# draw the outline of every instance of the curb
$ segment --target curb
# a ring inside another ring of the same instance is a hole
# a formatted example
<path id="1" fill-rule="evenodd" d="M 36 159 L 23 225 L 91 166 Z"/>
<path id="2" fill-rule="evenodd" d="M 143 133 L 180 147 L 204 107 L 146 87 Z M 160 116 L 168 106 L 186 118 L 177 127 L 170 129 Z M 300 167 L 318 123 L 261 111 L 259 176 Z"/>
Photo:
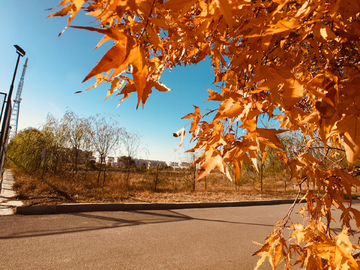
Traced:
<path id="1" fill-rule="evenodd" d="M 19 206 L 15 208 L 14 213 L 24 215 L 34 215 L 57 214 L 84 212 L 120 211 L 128 211 L 151 210 L 162 210 L 183 209 L 206 208 L 238 207 L 257 206 L 291 204 L 296 200 L 294 199 L 281 199 L 279 200 L 246 201 L 220 202 L 213 202 L 205 203 L 201 202 L 195 203 L 192 202 L 188 203 L 86 203 L 64 204 L 51 205 L 33 206 Z M 358 201 L 360 197 L 355 195 L 351 198 Z M 344 196 L 346 200 L 350 197 Z M 300 199 L 296 202 L 299 203 Z M 304 203 L 307 200 L 303 200 Z"/>
<path id="2" fill-rule="evenodd" d="M 127 211 L 150 210 L 164 210 L 181 209 L 204 208 L 238 207 L 255 206 L 271 205 L 286 204 L 290 204 L 294 202 L 294 199 L 284 199 L 280 200 L 247 201 L 226 202 L 194 203 L 113 203 L 93 204 L 89 203 L 67 204 L 48 205 L 36 206 L 26 206 L 16 207 L 15 214 L 28 215 L 60 214 L 70 213 L 85 212 L 115 211 Z"/>

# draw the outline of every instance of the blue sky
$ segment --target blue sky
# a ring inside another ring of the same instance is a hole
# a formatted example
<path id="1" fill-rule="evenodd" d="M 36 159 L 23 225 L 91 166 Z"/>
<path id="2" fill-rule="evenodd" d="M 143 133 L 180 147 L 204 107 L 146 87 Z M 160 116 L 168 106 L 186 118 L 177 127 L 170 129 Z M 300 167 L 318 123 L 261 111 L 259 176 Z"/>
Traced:
<path id="1" fill-rule="evenodd" d="M 117 108 L 120 97 L 112 97 L 104 101 L 108 88 L 106 84 L 79 94 L 74 92 L 84 90 L 94 83 L 94 78 L 83 84 L 81 83 L 84 78 L 112 45 L 109 41 L 96 50 L 94 48 L 103 35 L 83 30 L 68 28 L 61 37 L 57 37 L 67 24 L 67 17 L 45 18 L 53 12 L 45 10 L 56 6 L 61 0 L 12 0 L 2 2 L 3 13 L 0 17 L 1 28 L 0 57 L 0 92 L 8 93 L 17 57 L 16 51 L 13 45 L 17 44 L 24 49 L 29 60 L 27 68 L 20 106 L 19 124 L 18 130 L 30 127 L 38 128 L 45 123 L 46 115 L 50 113 L 56 118 L 60 119 L 68 108 L 80 115 L 86 117 L 99 113 L 116 114 L 120 115 L 118 122 L 129 131 L 142 135 L 142 141 L 149 151 L 148 159 L 170 161 L 185 161 L 186 157 L 183 153 L 184 149 L 180 149 L 177 154 L 169 155 L 177 146 L 180 138 L 173 138 L 172 134 L 187 124 L 190 120 L 180 120 L 183 116 L 194 111 L 193 105 L 200 106 L 201 110 L 215 105 L 203 102 L 208 96 L 207 88 L 216 89 L 212 84 L 213 78 L 213 70 L 209 62 L 202 62 L 195 66 L 180 67 L 173 69 L 170 73 L 165 70 L 161 81 L 173 90 L 166 93 L 160 93 L 155 90 L 149 97 L 144 109 L 140 108 L 136 110 L 137 97 L 135 93 L 127 99 Z M 73 21 L 72 25 L 96 25 L 91 16 L 82 16 Z M 25 61 L 22 57 L 19 67 L 13 95 L 14 99 Z M 186 135 L 184 145 L 189 145 L 190 134 Z M 138 157 L 147 158 L 143 153 Z"/>

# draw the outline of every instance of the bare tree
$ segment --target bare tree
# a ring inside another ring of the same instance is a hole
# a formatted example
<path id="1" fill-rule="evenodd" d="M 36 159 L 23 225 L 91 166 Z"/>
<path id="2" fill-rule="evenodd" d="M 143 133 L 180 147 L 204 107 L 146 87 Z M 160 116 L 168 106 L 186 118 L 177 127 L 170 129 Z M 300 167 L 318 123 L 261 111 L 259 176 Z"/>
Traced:
<path id="1" fill-rule="evenodd" d="M 81 151 L 86 151 L 88 147 L 89 143 L 90 131 L 90 127 L 88 119 L 80 117 L 77 114 L 70 110 L 67 110 L 65 114 L 61 120 L 62 124 L 65 128 L 66 136 L 68 140 L 70 148 L 71 148 L 70 155 L 73 165 L 73 169 L 76 175 L 78 169 L 78 165 Z"/>
<path id="2" fill-rule="evenodd" d="M 68 141 L 66 135 L 67 131 L 66 130 L 66 126 L 56 119 L 53 115 L 49 113 L 46 118 L 46 122 L 42 128 L 42 132 L 45 134 L 49 141 L 47 145 L 49 154 L 51 158 L 49 160 L 49 164 L 51 167 L 52 171 L 56 171 L 64 165 L 66 159 L 65 155 L 65 151 L 68 146 Z"/>
<path id="3" fill-rule="evenodd" d="M 124 151 L 127 157 L 122 160 L 129 161 L 137 157 L 140 153 L 144 151 L 147 152 L 147 151 L 146 147 L 142 146 L 141 141 L 141 136 L 136 133 L 125 132 L 124 131 L 122 140 L 123 148 Z M 128 165 L 130 164 L 125 164 L 125 166 L 127 170 L 126 180 L 126 185 L 129 186 L 129 181 L 131 166 Z"/>
<path id="4" fill-rule="evenodd" d="M 203 152 L 204 151 L 197 152 L 185 151 L 185 159 L 184 161 L 190 165 L 189 169 L 190 175 L 192 171 L 193 175 L 194 176 L 189 176 L 192 178 L 192 191 L 195 191 L 196 187 L 196 180 L 195 182 L 197 170 L 195 162 Z M 185 149 L 190 149 L 190 146 L 186 146 Z M 206 187 L 206 182 L 205 184 Z M 206 177 L 205 180 L 206 181 Z"/>
<path id="5" fill-rule="evenodd" d="M 93 147 L 95 151 L 99 154 L 100 158 L 100 166 L 98 178 L 97 182 L 99 185 L 102 164 L 104 161 L 104 168 L 103 187 L 105 182 L 105 177 L 106 167 L 105 160 L 109 153 L 119 147 L 121 138 L 123 137 L 124 132 L 124 128 L 120 127 L 117 121 L 113 119 L 113 116 L 103 116 L 99 114 L 94 117 L 89 118 L 90 135 Z"/>

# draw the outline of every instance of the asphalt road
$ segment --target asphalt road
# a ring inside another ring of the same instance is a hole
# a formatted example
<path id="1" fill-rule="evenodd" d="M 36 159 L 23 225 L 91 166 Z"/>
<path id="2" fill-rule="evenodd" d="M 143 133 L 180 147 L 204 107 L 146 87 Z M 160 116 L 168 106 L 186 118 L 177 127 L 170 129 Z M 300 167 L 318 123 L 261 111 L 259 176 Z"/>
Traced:
<path id="1" fill-rule="evenodd" d="M 254 269 L 258 256 L 252 256 L 259 246 L 251 241 L 264 242 L 265 237 L 273 230 L 274 224 L 285 215 L 290 205 L 274 205 L 270 206 L 260 206 L 196 209 L 146 211 L 121 212 L 96 212 L 53 215 L 44 215 L 24 216 L 20 215 L 0 216 L 0 269 L 158 269 Z M 298 215 L 294 214 L 293 222 L 302 222 L 302 218 Z M 268 261 L 261 269 L 270 269 Z"/>

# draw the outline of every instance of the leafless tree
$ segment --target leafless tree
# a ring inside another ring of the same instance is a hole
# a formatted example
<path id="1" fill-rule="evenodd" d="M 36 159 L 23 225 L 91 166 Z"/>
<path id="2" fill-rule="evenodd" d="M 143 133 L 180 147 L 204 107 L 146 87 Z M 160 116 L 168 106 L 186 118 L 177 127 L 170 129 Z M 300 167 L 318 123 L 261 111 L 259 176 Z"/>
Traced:
<path id="1" fill-rule="evenodd" d="M 100 157 L 100 168 L 97 182 L 99 185 L 102 164 L 104 163 L 104 168 L 103 187 L 105 182 L 105 176 L 106 168 L 105 159 L 109 154 L 113 149 L 113 151 L 120 146 L 121 140 L 125 132 L 124 128 L 120 127 L 118 122 L 114 118 L 114 116 L 106 116 L 100 114 L 89 118 L 90 135 L 93 147 Z"/>
<path id="2" fill-rule="evenodd" d="M 124 131 L 122 140 L 123 148 L 123 149 L 127 158 L 123 160 L 130 160 L 135 158 L 142 152 L 146 152 L 147 154 L 148 150 L 141 144 L 141 137 L 140 135 L 136 133 L 125 132 Z M 127 170 L 126 180 L 126 185 L 129 186 L 130 168 L 131 170 L 130 166 L 126 166 Z"/>
<path id="3" fill-rule="evenodd" d="M 50 112 L 47 116 L 46 121 L 42 128 L 42 132 L 45 134 L 49 141 L 47 145 L 49 154 L 51 158 L 49 160 L 49 164 L 51 167 L 52 171 L 56 171 L 64 165 L 66 159 L 65 155 L 65 151 L 68 146 L 68 141 L 66 135 L 67 131 L 66 130 L 66 126 L 56 119 Z"/>
<path id="4" fill-rule="evenodd" d="M 90 129 L 89 120 L 85 118 L 79 117 L 77 114 L 70 110 L 67 110 L 65 114 L 61 120 L 62 125 L 65 127 L 66 137 L 69 143 L 70 148 L 70 157 L 72 161 L 75 174 L 77 173 L 80 156 L 81 151 L 87 151 L 89 147 Z"/>

